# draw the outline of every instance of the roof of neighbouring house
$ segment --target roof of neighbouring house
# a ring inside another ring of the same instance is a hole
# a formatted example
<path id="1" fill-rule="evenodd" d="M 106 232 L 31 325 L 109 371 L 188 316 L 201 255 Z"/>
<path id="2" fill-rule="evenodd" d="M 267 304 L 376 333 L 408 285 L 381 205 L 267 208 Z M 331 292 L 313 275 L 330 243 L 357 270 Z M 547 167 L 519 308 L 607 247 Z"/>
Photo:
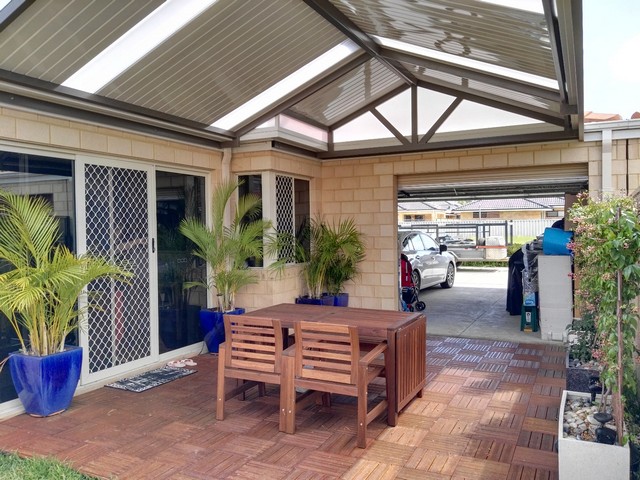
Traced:
<path id="1" fill-rule="evenodd" d="M 398 202 L 398 211 L 419 211 L 434 210 L 447 211 L 455 209 L 461 204 L 459 202 L 439 201 L 429 201 L 417 202 Z"/>
<path id="2" fill-rule="evenodd" d="M 560 197 L 549 197 L 545 198 L 526 199 L 524 198 L 504 199 L 483 199 L 469 202 L 455 209 L 456 212 L 467 211 L 495 211 L 518 210 L 525 210 L 544 211 L 553 210 L 553 206 L 564 205 L 564 199 Z"/>
<path id="3" fill-rule="evenodd" d="M 584 121 L 586 123 L 598 122 L 611 121 L 622 120 L 622 116 L 620 114 L 606 113 L 598 113 L 590 111 L 589 112 L 585 112 Z"/>

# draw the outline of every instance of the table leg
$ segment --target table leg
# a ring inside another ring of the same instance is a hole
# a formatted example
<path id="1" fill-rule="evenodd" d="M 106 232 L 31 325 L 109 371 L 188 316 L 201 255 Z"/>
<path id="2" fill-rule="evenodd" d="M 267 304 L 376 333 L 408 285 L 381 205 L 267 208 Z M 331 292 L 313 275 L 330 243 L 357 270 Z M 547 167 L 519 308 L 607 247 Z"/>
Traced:
<path id="1" fill-rule="evenodd" d="M 391 426 L 396 426 L 398 419 L 397 383 L 396 360 L 396 331 L 389 330 L 387 334 L 387 350 L 385 353 L 385 366 L 387 387 L 388 413 L 387 423 Z"/>

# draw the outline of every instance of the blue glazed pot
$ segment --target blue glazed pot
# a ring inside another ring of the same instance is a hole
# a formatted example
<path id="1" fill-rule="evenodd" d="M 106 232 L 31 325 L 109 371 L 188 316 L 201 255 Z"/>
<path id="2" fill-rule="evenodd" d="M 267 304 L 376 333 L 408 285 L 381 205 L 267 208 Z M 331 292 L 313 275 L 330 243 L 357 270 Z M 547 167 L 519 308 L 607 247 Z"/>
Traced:
<path id="1" fill-rule="evenodd" d="M 349 298 L 349 294 L 347 293 L 340 293 L 334 297 L 335 301 L 334 302 L 334 306 L 347 307 L 348 305 Z"/>
<path id="2" fill-rule="evenodd" d="M 217 310 L 209 309 L 200 309 L 200 326 L 205 342 L 210 353 L 218 353 L 220 344 L 224 342 L 225 337 L 223 317 L 223 313 Z M 237 308 L 232 311 L 224 313 L 229 314 L 240 315 L 245 313 L 245 308 Z"/>
<path id="3" fill-rule="evenodd" d="M 70 405 L 80 378 L 82 362 L 82 347 L 68 346 L 65 351 L 45 356 L 37 356 L 27 355 L 17 352 L 11 353 L 9 362 L 11 376 L 17 393 L 27 413 L 31 415 L 45 417 L 66 410 Z"/>
<path id="4" fill-rule="evenodd" d="M 327 300 L 325 297 L 319 298 L 315 298 L 307 296 L 302 296 L 304 297 L 297 297 L 295 301 L 296 304 L 322 305 L 327 305 Z"/>

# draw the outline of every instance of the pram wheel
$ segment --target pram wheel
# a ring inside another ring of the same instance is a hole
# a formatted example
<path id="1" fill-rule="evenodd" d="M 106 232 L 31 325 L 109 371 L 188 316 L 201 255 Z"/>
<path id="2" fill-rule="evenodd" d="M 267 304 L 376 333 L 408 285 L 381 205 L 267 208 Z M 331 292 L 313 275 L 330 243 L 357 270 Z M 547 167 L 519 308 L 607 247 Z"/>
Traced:
<path id="1" fill-rule="evenodd" d="M 426 307 L 426 306 L 425 302 L 421 301 L 417 301 L 415 305 L 415 309 L 418 311 L 423 311 Z"/>

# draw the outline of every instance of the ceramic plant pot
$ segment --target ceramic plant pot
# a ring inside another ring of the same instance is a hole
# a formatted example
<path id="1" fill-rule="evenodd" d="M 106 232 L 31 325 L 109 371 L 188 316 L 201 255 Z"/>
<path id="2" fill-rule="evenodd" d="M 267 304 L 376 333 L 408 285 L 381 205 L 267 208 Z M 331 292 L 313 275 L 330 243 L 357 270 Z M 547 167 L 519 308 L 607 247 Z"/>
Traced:
<path id="1" fill-rule="evenodd" d="M 46 417 L 66 410 L 70 405 L 78 384 L 80 377 L 82 362 L 82 347 L 69 346 L 65 351 L 45 356 L 26 355 L 18 352 L 10 354 L 10 371 L 16 391 L 27 413 L 34 416 Z"/>
<path id="2" fill-rule="evenodd" d="M 220 344 L 224 342 L 225 338 L 223 315 L 223 313 L 214 309 L 200 309 L 200 326 L 205 342 L 210 353 L 218 353 Z M 224 313 L 229 314 L 239 315 L 245 313 L 245 308 L 237 308 L 232 311 Z"/>

